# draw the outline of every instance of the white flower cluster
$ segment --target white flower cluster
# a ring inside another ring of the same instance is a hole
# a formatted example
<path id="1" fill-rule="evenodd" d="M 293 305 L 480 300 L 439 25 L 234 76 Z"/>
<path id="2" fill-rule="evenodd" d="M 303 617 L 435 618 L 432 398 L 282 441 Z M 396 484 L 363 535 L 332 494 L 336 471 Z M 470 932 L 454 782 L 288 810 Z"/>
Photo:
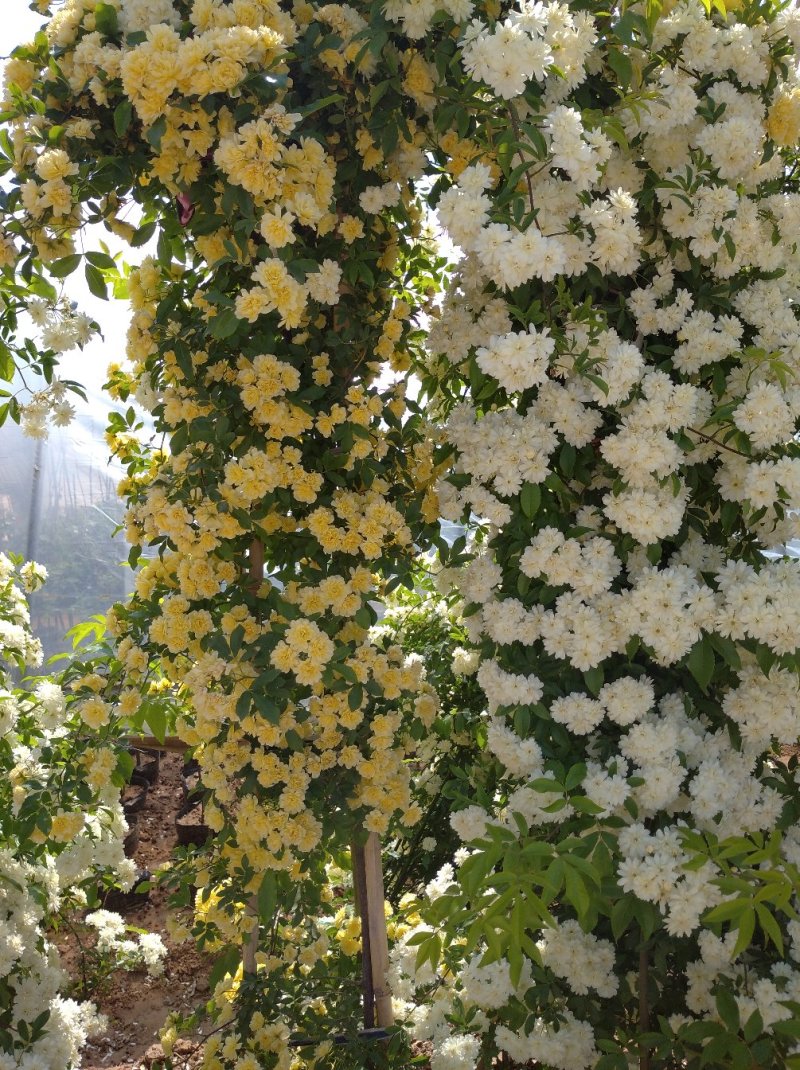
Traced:
<path id="1" fill-rule="evenodd" d="M 604 998 L 609 998 L 617 992 L 620 983 L 614 972 L 615 955 L 614 946 L 610 941 L 599 939 L 592 934 L 583 931 L 576 920 L 568 920 L 552 928 L 545 929 L 544 934 L 538 945 L 543 963 L 559 977 L 565 980 L 573 992 L 585 996 L 591 988 Z"/>
<path id="2" fill-rule="evenodd" d="M 716 577 L 720 594 L 716 630 L 733 639 L 753 638 L 766 645 L 778 655 L 796 651 L 800 624 L 800 560 L 788 559 L 764 562 L 758 570 L 742 562 L 728 562 L 725 567 Z"/>
<path id="3" fill-rule="evenodd" d="M 455 676 L 465 676 L 472 675 L 477 671 L 480 660 L 479 652 L 472 650 L 468 650 L 462 647 L 458 646 L 453 649 L 451 670 Z"/>
<path id="4" fill-rule="evenodd" d="M 587 151 L 578 155 L 585 160 L 583 170 L 575 164 L 576 181 L 550 176 L 558 171 L 562 155 L 548 157 L 548 167 L 538 170 L 533 190 L 537 225 L 522 231 L 490 219 L 491 200 L 485 191 L 493 186 L 492 174 L 484 164 L 473 164 L 462 172 L 456 185 L 442 195 L 437 209 L 439 220 L 454 242 L 467 254 L 473 254 L 484 276 L 511 290 L 535 278 L 548 283 L 558 276 L 578 276 L 593 266 L 604 272 L 631 273 L 639 264 L 641 236 L 636 219 L 636 204 L 631 194 L 621 188 L 601 193 L 587 205 L 584 200 L 584 186 L 590 174 L 599 174 L 606 148 L 598 138 L 585 133 Z M 543 118 L 543 124 L 560 133 L 566 108 Z M 567 135 L 555 147 L 567 153 Z"/>
<path id="5" fill-rule="evenodd" d="M 80 1048 L 89 1036 L 105 1028 L 106 1023 L 91 1003 L 77 1003 L 60 995 L 67 981 L 45 936 L 45 902 L 49 911 L 56 909 L 59 901 L 58 877 L 49 866 L 20 862 L 6 849 L 0 851 L 0 979 L 11 1003 L 15 1022 L 33 1022 L 45 1009 L 51 1012 L 45 1032 L 36 1042 L 14 1055 L 0 1055 L 0 1066 L 5 1070 L 20 1067 L 31 1070 L 46 1066 L 50 1070 L 63 1070 L 77 1064 Z"/>
<path id="6" fill-rule="evenodd" d="M 544 575 L 551 586 L 569 586 L 582 597 L 589 598 L 609 590 L 613 581 L 622 569 L 622 565 L 615 553 L 611 542 L 602 538 L 591 538 L 583 542 L 576 539 L 566 539 L 562 532 L 550 525 L 540 529 L 520 560 L 520 571 L 531 579 Z"/>
<path id="7" fill-rule="evenodd" d="M 783 1002 L 797 1002 L 800 997 L 800 973 L 786 962 L 773 965 L 769 976 L 764 976 L 752 965 L 746 967 L 732 960 L 736 933 L 730 933 L 721 939 L 708 931 L 702 931 L 698 938 L 700 958 L 688 964 L 686 971 L 688 983 L 686 1002 L 690 1011 L 700 1017 L 718 1020 L 718 1013 L 713 992 L 714 985 L 721 978 L 727 979 L 733 989 L 741 1020 L 746 1022 L 755 1011 L 759 1011 L 766 1032 L 771 1032 L 775 1023 L 792 1018 L 792 1012 Z"/>
<path id="8" fill-rule="evenodd" d="M 499 1026 L 496 1031 L 496 1040 L 499 1048 L 520 1064 L 537 1063 L 560 1070 L 587 1070 L 594 1065 L 598 1057 L 593 1030 L 587 1022 L 579 1021 L 567 1008 L 559 1009 L 559 1019 L 557 1026 L 538 1018 L 530 1034 L 523 1031 L 515 1032 L 505 1026 Z"/>
<path id="9" fill-rule="evenodd" d="M 97 931 L 97 950 L 103 954 L 112 956 L 116 966 L 128 970 L 145 968 L 150 976 L 158 976 L 163 973 L 163 964 L 167 954 L 167 949 L 160 935 L 153 933 L 138 933 L 136 940 L 125 937 L 131 929 L 120 915 L 101 908 L 86 915 L 85 922 Z"/>
<path id="10" fill-rule="evenodd" d="M 437 977 L 427 960 L 418 970 L 415 964 L 417 947 L 408 943 L 417 934 L 431 934 L 424 926 L 418 926 L 407 931 L 392 947 L 387 978 L 393 997 L 393 1007 L 396 1018 L 404 1021 L 413 1039 L 431 1044 L 431 1070 L 474 1070 L 481 1047 L 480 1038 L 470 1035 L 461 1035 L 454 1032 L 447 1017 L 453 1013 L 454 975 L 448 972 L 443 978 Z"/>
<path id="11" fill-rule="evenodd" d="M 685 936 L 698 927 L 701 913 L 720 902 L 723 893 L 710 880 L 717 875 L 709 862 L 699 869 L 689 870 L 683 868 L 690 859 L 681 847 L 679 827 L 673 826 L 650 833 L 642 823 L 634 823 L 619 831 L 619 845 L 622 858 L 618 871 L 619 886 L 626 892 L 633 892 L 638 898 L 656 903 L 666 915 L 665 926 L 672 935 Z"/>
<path id="12" fill-rule="evenodd" d="M 495 378 L 510 393 L 525 390 L 544 382 L 547 377 L 550 358 L 555 350 L 555 341 L 546 327 L 539 332 L 532 325 L 527 332 L 513 332 L 500 336 L 492 336 L 487 345 L 476 349 L 476 360 L 481 370 Z"/>
<path id="13" fill-rule="evenodd" d="M 52 351 L 58 355 L 78 347 L 83 348 L 98 332 L 97 324 L 87 315 L 76 312 L 71 306 L 34 297 L 28 304 L 27 310 L 34 323 L 40 330 L 40 344 L 43 349 Z M 57 378 L 39 390 L 32 392 L 28 400 L 19 404 L 23 432 L 30 437 L 39 438 L 47 437 L 49 426 L 63 427 L 68 425 L 75 416 L 75 408 L 67 399 L 67 388 Z"/>
<path id="14" fill-rule="evenodd" d="M 171 0 L 126 0 L 119 8 L 120 28 L 123 34 L 127 34 L 139 31 L 145 31 L 160 23 L 165 23 L 177 29 L 180 25 L 180 16 Z"/>
<path id="15" fill-rule="evenodd" d="M 386 0 L 383 6 L 384 15 L 392 22 L 400 23 L 404 34 L 413 40 L 417 40 L 426 36 L 438 11 L 445 11 L 455 22 L 465 22 L 473 11 L 473 0 L 414 0 L 413 4 L 405 0 Z"/>
<path id="16" fill-rule="evenodd" d="M 464 68 L 473 79 L 485 82 L 500 98 L 511 99 L 522 94 L 531 79 L 553 85 L 555 77 L 549 78 L 550 67 L 555 64 L 564 72 L 563 78 L 567 85 L 559 88 L 564 92 L 580 83 L 585 76 L 585 61 L 596 40 L 593 20 L 585 13 L 572 14 L 566 4 L 554 3 L 545 4 L 535 0 L 522 0 L 503 20 L 491 28 L 475 18 L 464 33 L 462 54 Z"/>
<path id="17" fill-rule="evenodd" d="M 49 426 L 62 427 L 69 425 L 75 415 L 75 408 L 66 398 L 67 389 L 61 381 L 56 380 L 46 387 L 31 394 L 28 400 L 19 405 L 22 431 L 25 435 L 32 438 L 43 439 L 48 436 Z"/>
<path id="18" fill-rule="evenodd" d="M 124 888 L 130 888 L 135 880 L 136 865 L 124 856 L 123 839 L 127 829 L 119 799 L 119 789 L 109 778 L 118 761 L 111 748 L 86 749 L 92 761 L 79 767 L 93 789 L 91 799 L 71 806 L 62 798 L 45 843 L 6 837 L 7 846 L 0 850 L 0 986 L 4 994 L 3 1010 L 12 1012 L 14 1023 L 31 1023 L 47 1010 L 50 1016 L 40 1037 L 24 1040 L 14 1052 L 0 1054 L 0 1070 L 63 1070 L 79 1064 L 80 1049 L 88 1037 L 106 1026 L 93 1004 L 76 1002 L 61 995 L 69 981 L 59 965 L 59 955 L 47 936 L 53 913 L 86 902 L 85 883 L 96 885 L 99 872 L 115 872 Z M 30 690 L 15 689 L 8 667 L 18 662 L 37 665 L 41 660 L 41 646 L 30 633 L 28 607 L 23 591 L 36 591 L 46 579 L 46 570 L 33 562 L 18 566 L 4 554 L 0 554 L 0 733 L 5 759 L 0 762 L 0 770 L 11 785 L 10 819 L 19 814 L 32 786 L 50 785 L 61 797 L 66 772 L 64 760 L 50 768 L 45 760 L 49 747 L 69 739 L 76 728 L 61 685 L 41 677 Z M 158 937 L 143 932 L 130 950 L 129 961 L 157 972 L 167 951 Z M 107 920 L 104 931 L 110 934 L 112 922 Z M 103 777 L 93 779 L 102 765 Z M 114 917 L 103 911 L 96 916 Z"/>
<path id="19" fill-rule="evenodd" d="M 548 457 L 557 445 L 557 436 L 535 412 L 529 412 L 525 415 L 507 411 L 488 413 L 480 420 L 472 407 L 464 404 L 454 410 L 448 423 L 448 436 L 460 451 L 456 472 L 468 472 L 474 479 L 460 491 L 445 480 L 438 485 L 441 513 L 448 520 L 459 521 L 466 508 L 500 526 L 506 524 L 511 518 L 511 508 L 499 497 L 517 494 L 525 482 L 538 484 L 544 480 L 549 472 Z"/>
<path id="20" fill-rule="evenodd" d="M 541 680 L 534 674 L 521 675 L 505 671 L 494 660 L 484 660 L 478 671 L 477 678 L 487 697 L 489 712 L 494 713 L 500 706 L 534 705 L 541 699 L 543 692 Z"/>
<path id="21" fill-rule="evenodd" d="M 505 300 L 483 293 L 483 279 L 474 256 L 463 258 L 454 273 L 440 308 L 434 309 L 424 343 L 430 370 L 435 371 L 438 365 L 449 363 L 459 367 L 469 350 L 483 345 L 487 338 L 503 336 L 511 332 L 512 322 Z"/>
<path id="22" fill-rule="evenodd" d="M 484 1010 L 496 1010 L 504 1006 L 515 992 L 515 987 L 511 982 L 510 966 L 503 958 L 481 966 L 482 955 L 476 953 L 460 970 L 460 982 L 465 1001 L 472 1003 Z"/>
<path id="23" fill-rule="evenodd" d="M 27 584 L 32 587 L 38 583 L 37 578 L 47 574 L 42 566 L 32 563 L 27 566 L 26 578 L 20 575 L 20 587 L 14 581 L 17 577 L 14 564 L 6 554 L 0 552 L 0 592 L 2 599 L 0 610 L 0 675 L 4 672 L 4 662 L 20 659 L 27 666 L 35 667 L 41 664 L 43 656 L 41 643 L 29 630 L 30 615 L 27 602 L 22 588 Z"/>

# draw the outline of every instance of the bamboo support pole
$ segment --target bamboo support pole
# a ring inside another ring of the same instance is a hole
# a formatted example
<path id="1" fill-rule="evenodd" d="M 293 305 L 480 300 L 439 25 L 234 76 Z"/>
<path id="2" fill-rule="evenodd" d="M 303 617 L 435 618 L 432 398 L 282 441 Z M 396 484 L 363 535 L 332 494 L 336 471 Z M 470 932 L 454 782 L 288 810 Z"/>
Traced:
<path id="1" fill-rule="evenodd" d="M 639 1020 L 638 1026 L 641 1033 L 648 1032 L 650 1028 L 650 1009 L 648 985 L 649 981 L 649 958 L 647 946 L 643 946 L 640 950 L 638 978 Z M 639 1070 L 650 1070 L 651 1066 L 650 1053 L 643 1044 L 640 1048 Z"/>
<path id="2" fill-rule="evenodd" d="M 260 923 L 258 901 L 258 897 L 255 893 L 249 898 L 245 912 L 245 917 L 250 919 L 250 927 L 244 938 L 243 945 L 243 972 L 245 976 L 256 976 L 256 957 L 259 940 Z M 251 545 L 249 553 L 249 587 L 251 592 L 255 597 L 263 580 L 264 572 L 264 546 L 260 540 L 254 539 Z"/>
<path id="3" fill-rule="evenodd" d="M 370 832 L 364 850 L 364 859 L 372 983 L 375 1005 L 375 1014 L 378 1027 L 383 1028 L 391 1027 L 394 1023 L 391 998 L 387 980 L 389 961 L 388 937 L 384 909 L 384 891 L 380 842 L 376 833 Z"/>
<path id="4" fill-rule="evenodd" d="M 174 753 L 182 753 L 189 749 L 192 745 L 174 736 L 168 736 L 162 741 L 151 735 L 143 735 L 141 736 L 127 736 L 123 737 L 125 743 L 131 747 L 148 750 L 166 751 Z"/>
<path id="5" fill-rule="evenodd" d="M 361 921 L 361 954 L 363 1013 L 365 1029 L 372 1029 L 375 1025 L 375 995 L 373 982 L 371 938 L 369 919 L 369 904 L 364 846 L 358 844 L 354 841 L 351 845 L 351 862 L 353 878 L 355 905 Z"/>

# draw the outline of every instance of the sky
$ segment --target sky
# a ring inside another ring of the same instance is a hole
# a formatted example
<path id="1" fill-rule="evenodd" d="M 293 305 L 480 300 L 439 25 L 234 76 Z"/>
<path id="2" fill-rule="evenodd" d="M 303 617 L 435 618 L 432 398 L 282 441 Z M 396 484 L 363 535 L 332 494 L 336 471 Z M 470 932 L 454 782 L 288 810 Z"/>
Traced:
<path id="1" fill-rule="evenodd" d="M 28 42 L 42 23 L 42 16 L 30 11 L 26 0 L 4 0 L 3 9 L 3 19 L 7 33 L 4 40 L 12 46 Z"/>

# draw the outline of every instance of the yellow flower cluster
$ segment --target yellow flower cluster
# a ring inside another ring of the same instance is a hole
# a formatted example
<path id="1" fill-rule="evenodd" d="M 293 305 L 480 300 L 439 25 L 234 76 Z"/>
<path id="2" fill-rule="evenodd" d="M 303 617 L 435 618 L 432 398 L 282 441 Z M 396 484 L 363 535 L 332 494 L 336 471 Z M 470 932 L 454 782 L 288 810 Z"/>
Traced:
<path id="1" fill-rule="evenodd" d="M 225 847 L 224 852 L 233 860 L 239 861 L 245 856 L 256 873 L 260 873 L 267 869 L 277 869 L 291 872 L 297 863 L 295 852 L 306 855 L 321 843 L 322 825 L 308 809 L 292 815 L 281 808 L 268 806 L 256 796 L 247 795 L 240 800 L 234 819 L 236 834 L 236 847 Z"/>
<path id="2" fill-rule="evenodd" d="M 298 390 L 300 383 L 300 374 L 292 365 L 270 354 L 260 354 L 251 359 L 239 357 L 236 378 L 243 404 L 253 415 L 254 421 L 261 425 L 277 424 L 278 434 L 269 429 L 270 437 L 277 438 L 287 436 L 293 437 L 309 428 L 310 423 L 303 422 L 299 427 L 295 424 L 283 431 L 284 419 L 280 409 L 270 404 L 287 393 Z M 296 422 L 303 411 L 296 407 L 296 411 L 289 410 L 291 419 Z"/>
<path id="3" fill-rule="evenodd" d="M 189 599 L 212 598 L 236 580 L 236 567 L 232 561 L 214 557 L 191 557 L 183 555 L 178 559 L 176 574 L 181 592 Z"/>
<path id="4" fill-rule="evenodd" d="M 230 881 L 222 884 L 199 887 L 194 900 L 194 911 L 195 919 L 213 930 L 218 930 L 219 936 L 212 935 L 205 945 L 207 951 L 216 951 L 228 942 L 235 942 L 240 939 L 241 925 L 246 905 L 242 902 L 231 902 L 228 893 L 230 889 Z"/>
<path id="5" fill-rule="evenodd" d="M 12 238 L 6 233 L 3 228 L 0 228 L 0 270 L 16 263 L 18 259 L 18 253 Z"/>
<path id="6" fill-rule="evenodd" d="M 118 795 L 119 789 L 111 783 L 111 776 L 117 765 L 117 756 L 111 748 L 98 748 L 88 750 L 83 757 L 83 761 L 85 768 L 86 781 L 95 793 L 99 793 L 102 800 L 112 802 Z M 105 790 L 110 788 L 111 795 L 107 800 L 104 794 Z"/>
<path id="7" fill-rule="evenodd" d="M 376 480 L 371 489 L 362 493 L 346 490 L 337 490 L 333 496 L 333 508 L 319 507 L 307 517 L 307 526 L 326 554 L 341 552 L 353 555 L 361 554 L 368 560 L 377 559 L 388 545 L 410 546 L 412 542 L 411 533 L 402 515 L 382 494 L 387 488 L 384 482 Z"/>
<path id="8" fill-rule="evenodd" d="M 769 110 L 767 120 L 767 130 L 770 137 L 781 147 L 793 147 L 800 143 L 800 87 L 794 86 L 790 88 L 782 88 Z"/>
<path id="9" fill-rule="evenodd" d="M 295 446 L 281 446 L 275 442 L 268 442 L 263 451 L 253 447 L 240 458 L 233 459 L 225 465 L 224 474 L 225 480 L 220 489 L 222 496 L 231 507 L 245 508 L 279 488 L 289 488 L 298 502 L 313 503 L 323 483 L 322 475 L 303 468 L 301 451 Z M 288 413 L 290 407 L 284 406 Z"/>
<path id="10" fill-rule="evenodd" d="M 188 459 L 188 454 L 183 454 L 164 466 L 157 482 L 148 487 L 144 499 L 129 508 L 126 514 L 126 534 L 129 541 L 136 544 L 169 536 L 178 552 L 195 559 L 213 551 L 223 539 L 233 538 L 243 533 L 243 528 L 231 513 L 220 509 L 217 503 L 205 497 L 192 503 L 191 509 L 179 501 L 171 502 L 166 491 L 169 485 L 175 486 L 181 467 Z"/>
<path id="11" fill-rule="evenodd" d="M 82 813 L 58 810 L 53 817 L 49 834 L 50 838 L 57 842 L 68 843 L 75 839 L 83 828 L 85 819 Z"/>
<path id="12" fill-rule="evenodd" d="M 84 724 L 93 729 L 97 729 L 108 724 L 110 719 L 111 709 L 110 705 L 98 696 L 94 695 L 80 702 L 76 708 Z"/>
<path id="13" fill-rule="evenodd" d="M 143 649 L 136 645 L 130 637 L 125 636 L 117 643 L 117 658 L 123 666 L 128 677 L 133 682 L 138 681 L 148 668 L 148 655 Z"/>
<path id="14" fill-rule="evenodd" d="M 439 146 L 447 158 L 447 170 L 456 179 L 471 163 L 480 162 L 489 167 L 493 180 L 499 178 L 500 170 L 495 159 L 480 146 L 471 140 L 460 138 L 455 130 L 451 130 L 439 137 Z"/>
<path id="15" fill-rule="evenodd" d="M 404 54 L 403 61 L 405 72 L 403 80 L 403 89 L 424 111 L 431 111 L 435 105 L 434 89 L 436 81 L 435 71 L 419 52 L 411 49 Z"/>
<path id="16" fill-rule="evenodd" d="M 330 638 L 312 621 L 304 618 L 290 622 L 283 640 L 278 642 L 270 657 L 271 663 L 282 672 L 292 672 L 300 685 L 316 684 L 320 681 L 325 667 L 334 653 L 334 645 Z"/>
<path id="17" fill-rule="evenodd" d="M 344 955 L 351 956 L 361 953 L 361 919 L 357 916 L 348 916 L 345 908 L 341 908 L 333 920 L 339 927 L 334 936 Z"/>
<path id="18" fill-rule="evenodd" d="M 363 32 L 368 24 L 360 14 L 348 4 L 327 4 L 318 8 L 315 14 L 317 21 L 329 27 L 342 42 L 338 47 L 325 49 L 320 55 L 320 61 L 331 70 L 341 75 L 349 64 L 354 64 L 358 60 L 356 69 L 367 77 L 374 73 L 376 66 L 376 59 L 369 50 L 364 48 Z"/>
<path id="19" fill-rule="evenodd" d="M 330 609 L 337 617 L 349 617 L 358 611 L 363 603 L 363 595 L 371 591 L 374 586 L 372 574 L 367 568 L 359 567 L 351 570 L 348 577 L 337 575 L 328 576 L 315 586 L 299 586 L 295 584 L 288 584 L 283 597 L 288 601 L 296 603 L 304 614 L 311 616 L 320 616 Z"/>
<path id="20" fill-rule="evenodd" d="M 303 325 L 309 299 L 328 305 L 334 305 L 339 301 L 340 267 L 331 260 L 323 261 L 318 271 L 309 275 L 302 285 L 293 277 L 282 260 L 272 257 L 260 262 L 250 277 L 256 285 L 241 292 L 235 300 L 234 311 L 238 318 L 253 322 L 263 315 L 276 310 L 279 314 L 281 325 L 288 328 L 293 328 Z"/>
<path id="21" fill-rule="evenodd" d="M 267 1064 L 277 1070 L 290 1070 L 294 1065 L 289 1045 L 289 1027 L 282 1021 L 268 1021 L 260 1011 L 255 1011 L 250 1018 L 247 1039 L 243 1040 L 236 1032 L 227 1033 L 224 1037 L 219 1033 L 212 1034 L 205 1043 L 203 1050 L 202 1070 L 258 1070 Z M 271 1054 L 275 1059 L 268 1064 L 264 1060 Z"/>
<path id="22" fill-rule="evenodd" d="M 48 211 L 62 222 L 66 222 L 73 212 L 73 193 L 66 180 L 78 173 L 78 165 L 71 160 L 67 152 L 59 148 L 51 148 L 44 151 L 36 160 L 35 171 L 41 183 L 30 177 L 23 185 L 21 193 L 24 206 L 29 215 L 35 219 L 41 218 Z"/>
<path id="23" fill-rule="evenodd" d="M 294 25 L 290 17 L 280 11 L 276 3 L 262 5 L 261 24 L 257 26 L 234 25 L 223 28 L 214 26 L 184 39 L 169 25 L 161 23 L 148 28 L 146 41 L 124 53 L 119 69 L 124 90 L 145 124 L 152 124 L 166 112 L 173 96 L 202 99 L 215 92 L 231 92 L 241 83 L 250 69 L 270 69 L 296 37 Z"/>
<path id="24" fill-rule="evenodd" d="M 175 594 L 163 598 L 160 615 L 151 622 L 149 634 L 152 642 L 165 646 L 173 654 L 186 653 L 194 657 L 200 656 L 203 651 L 199 641 L 213 630 L 213 622 L 208 610 L 191 610 L 189 601 L 181 595 Z"/>

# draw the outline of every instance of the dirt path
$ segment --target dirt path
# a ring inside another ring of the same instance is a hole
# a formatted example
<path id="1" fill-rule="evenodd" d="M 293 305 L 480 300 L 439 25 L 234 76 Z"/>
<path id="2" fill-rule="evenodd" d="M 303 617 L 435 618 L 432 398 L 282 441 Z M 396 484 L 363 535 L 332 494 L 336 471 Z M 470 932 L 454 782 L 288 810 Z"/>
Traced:
<path id="1" fill-rule="evenodd" d="M 199 953 L 192 941 L 176 944 L 167 933 L 166 920 L 170 912 L 165 891 L 154 889 L 142 901 L 128 906 L 108 905 L 123 915 L 129 925 L 160 934 L 169 950 L 162 977 L 150 978 L 143 972 L 116 971 L 103 991 L 92 997 L 109 1020 L 108 1030 L 88 1043 L 83 1052 L 83 1070 L 148 1070 L 162 1052 L 157 1043 L 160 1030 L 171 1011 L 189 1012 L 207 996 L 210 960 Z M 175 817 L 184 797 L 181 756 L 168 754 L 162 758 L 159 779 L 149 788 L 144 808 L 139 815 L 139 842 L 133 857 L 140 869 L 152 871 L 169 859 L 176 842 Z M 59 940 L 67 968 L 77 977 L 80 967 L 79 951 L 73 938 Z"/>

